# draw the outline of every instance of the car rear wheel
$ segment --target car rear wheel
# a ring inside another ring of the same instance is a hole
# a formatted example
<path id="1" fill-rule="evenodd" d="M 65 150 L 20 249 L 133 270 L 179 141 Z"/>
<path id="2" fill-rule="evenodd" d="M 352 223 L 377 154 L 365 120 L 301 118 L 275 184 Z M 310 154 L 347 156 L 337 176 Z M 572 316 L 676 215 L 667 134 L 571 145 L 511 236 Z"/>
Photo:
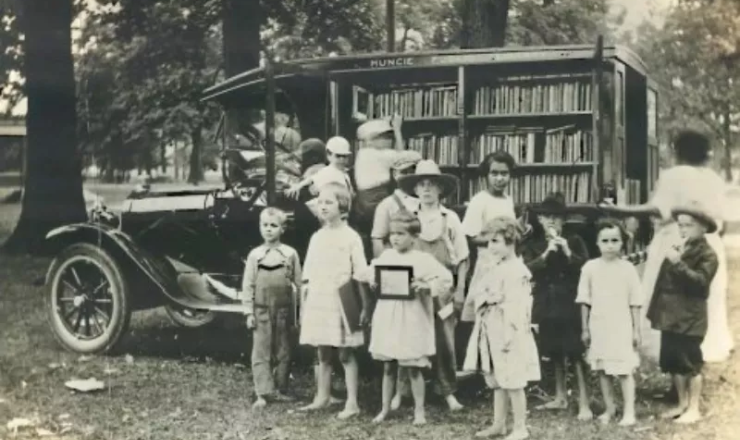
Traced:
<path id="1" fill-rule="evenodd" d="M 105 353 L 112 350 L 128 327 L 131 314 L 127 285 L 122 268 L 108 252 L 101 248 L 87 243 L 80 243 L 69 246 L 55 258 L 50 267 L 46 294 L 48 320 L 55 337 L 66 349 L 79 353 Z"/>
<path id="2" fill-rule="evenodd" d="M 168 315 L 174 323 L 182 327 L 189 328 L 196 328 L 205 326 L 213 322 L 216 317 L 216 313 L 208 310 L 197 310 L 174 305 L 166 305 L 165 309 Z"/>

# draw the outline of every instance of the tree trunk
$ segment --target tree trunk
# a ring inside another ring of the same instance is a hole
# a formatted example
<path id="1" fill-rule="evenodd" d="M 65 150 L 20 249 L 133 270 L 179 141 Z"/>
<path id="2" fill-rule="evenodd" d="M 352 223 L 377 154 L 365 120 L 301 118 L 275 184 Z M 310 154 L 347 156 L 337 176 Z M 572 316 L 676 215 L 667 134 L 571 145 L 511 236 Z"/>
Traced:
<path id="1" fill-rule="evenodd" d="M 167 167 L 166 146 L 166 142 L 162 139 L 160 146 L 160 164 L 163 176 L 164 175 L 166 175 L 167 171 Z"/>
<path id="2" fill-rule="evenodd" d="M 510 0 L 463 0 L 463 23 L 461 35 L 461 44 L 462 48 L 472 48 L 501 47 L 505 45 L 506 29 L 510 4 Z"/>
<path id="3" fill-rule="evenodd" d="M 251 69 L 259 67 L 261 48 L 260 27 L 265 19 L 259 0 L 223 0 L 222 17 L 224 72 L 227 78 Z M 228 134 L 240 133 L 242 124 L 252 124 L 249 112 L 233 108 L 227 109 L 226 128 Z"/>
<path id="4" fill-rule="evenodd" d="M 730 102 L 726 100 L 723 112 L 723 136 L 724 150 L 723 167 L 725 174 L 725 178 L 727 182 L 733 182 L 732 169 L 732 160 L 731 149 L 733 145 L 732 127 L 731 120 L 731 111 Z"/>
<path id="5" fill-rule="evenodd" d="M 72 0 L 23 0 L 22 25 L 24 36 L 24 63 L 25 88 L 28 104 L 26 120 L 27 127 L 26 172 L 24 178 L 24 190 L 21 215 L 16 228 L 4 247 L 8 252 L 41 252 L 47 232 L 58 226 L 86 220 L 85 204 L 82 193 L 81 161 L 76 142 L 76 107 L 75 84 L 71 44 Z"/>
<path id="6" fill-rule="evenodd" d="M 192 147 L 191 149 L 189 165 L 189 173 L 188 182 L 196 185 L 201 182 L 204 178 L 202 162 L 202 129 L 200 125 L 192 131 L 191 136 Z"/>

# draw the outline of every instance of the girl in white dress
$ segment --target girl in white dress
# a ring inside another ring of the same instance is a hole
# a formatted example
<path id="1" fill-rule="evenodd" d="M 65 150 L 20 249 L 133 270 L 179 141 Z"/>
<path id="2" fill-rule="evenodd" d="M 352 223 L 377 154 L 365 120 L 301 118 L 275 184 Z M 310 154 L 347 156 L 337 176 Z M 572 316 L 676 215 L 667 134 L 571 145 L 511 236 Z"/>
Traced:
<path id="1" fill-rule="evenodd" d="M 633 372 L 640 365 L 637 349 L 640 339 L 640 308 L 642 304 L 639 275 L 634 265 L 620 257 L 625 235 L 619 223 L 612 219 L 604 219 L 597 224 L 597 245 L 601 253 L 600 257 L 589 261 L 582 267 L 576 302 L 582 305 L 582 339 L 588 350 L 588 360 L 593 370 L 598 372 L 606 410 L 598 419 L 606 425 L 614 416 L 616 411 L 611 381 L 614 376 L 618 377 L 621 385 L 624 403 L 623 415 L 619 425 L 630 426 L 635 423 L 635 384 Z"/>
<path id="2" fill-rule="evenodd" d="M 481 276 L 481 282 L 470 292 L 469 297 L 474 305 L 476 314 L 476 322 L 468 345 L 464 367 L 466 371 L 483 370 L 488 387 L 494 388 L 494 418 L 492 426 L 477 433 L 475 437 L 491 437 L 505 434 L 507 426 L 508 407 L 511 403 L 514 422 L 512 431 L 504 440 L 522 440 L 528 438 L 529 434 L 526 425 L 526 398 L 524 389 L 529 381 L 538 381 L 540 377 L 539 358 L 531 326 L 532 291 L 531 286 L 531 273 L 522 260 L 516 254 L 516 247 L 521 237 L 519 223 L 509 216 L 494 218 L 486 227 L 480 237 L 489 241 L 488 249 L 499 262 Z"/>
<path id="3" fill-rule="evenodd" d="M 721 230 L 723 226 L 723 216 L 722 207 L 725 202 L 725 184 L 721 177 L 706 165 L 710 155 L 710 143 L 706 136 L 694 131 L 687 130 L 680 133 L 674 142 L 674 151 L 677 164 L 669 169 L 661 172 L 655 191 L 650 202 L 644 205 L 628 206 L 601 206 L 605 211 L 631 215 L 654 215 L 660 218 L 659 225 L 648 248 L 648 255 L 642 278 L 643 309 L 642 326 L 643 335 L 642 350 L 648 357 L 657 361 L 660 349 L 660 333 L 652 329 L 644 314 L 651 299 L 659 270 L 667 250 L 681 241 L 676 224 L 670 213 L 673 207 L 684 205 L 693 200 L 706 201 L 706 205 Z M 728 288 L 727 260 L 724 246 L 719 232 L 705 235 L 709 243 L 717 254 L 719 262 L 719 268 L 712 282 L 708 303 L 709 327 L 702 348 L 704 359 L 708 362 L 719 362 L 727 359 L 733 347 L 732 336 L 728 325 L 726 300 Z"/>
<path id="4" fill-rule="evenodd" d="M 407 266 L 413 268 L 413 281 L 411 287 L 415 296 L 410 300 L 388 299 L 380 298 L 373 314 L 371 340 L 369 351 L 374 359 L 384 362 L 384 372 L 382 390 L 382 410 L 373 421 L 376 423 L 383 422 L 390 411 L 398 367 L 404 367 L 410 377 L 411 389 L 415 404 L 413 425 L 421 425 L 426 423 L 424 404 L 425 400 L 425 383 L 421 370 L 431 368 L 430 358 L 436 354 L 433 298 L 448 293 L 452 286 L 452 274 L 430 254 L 414 249 L 414 243 L 420 233 L 421 227 L 419 220 L 410 213 L 399 212 L 391 217 L 389 242 L 393 248 L 385 250 L 372 264 L 366 274 L 366 281 L 376 288 L 375 267 L 379 265 L 388 266 Z"/>
<path id="5" fill-rule="evenodd" d="M 480 165 L 480 173 L 486 180 L 487 188 L 482 190 L 472 197 L 467 207 L 462 224 L 463 230 L 477 248 L 477 257 L 472 277 L 470 282 L 469 291 L 476 289 L 476 285 L 491 266 L 496 264 L 496 259 L 487 247 L 487 241 L 480 236 L 484 226 L 493 219 L 500 216 L 516 218 L 513 200 L 506 193 L 516 161 L 507 151 L 499 150 L 488 154 Z M 465 322 L 473 322 L 475 318 L 475 312 L 473 303 L 466 299 L 462 312 L 461 320 Z"/>
<path id="6" fill-rule="evenodd" d="M 347 398 L 344 410 L 337 415 L 341 419 L 347 419 L 360 413 L 357 399 L 358 383 L 358 365 L 353 351 L 364 344 L 363 331 L 350 331 L 344 317 L 339 292 L 341 287 L 356 280 L 360 280 L 367 267 L 362 241 L 359 235 L 346 224 L 346 218 L 350 205 L 350 195 L 343 185 L 329 184 L 322 188 L 318 197 L 318 211 L 324 226 L 311 237 L 304 264 L 303 281 L 306 290 L 301 323 L 300 344 L 318 347 L 320 366 L 317 381 L 317 392 L 313 402 L 301 410 L 313 410 L 329 406 L 332 369 L 331 356 L 333 349 L 337 349 L 345 371 Z M 362 283 L 353 283 L 360 291 L 362 302 L 361 321 L 366 323 L 369 297 Z"/>

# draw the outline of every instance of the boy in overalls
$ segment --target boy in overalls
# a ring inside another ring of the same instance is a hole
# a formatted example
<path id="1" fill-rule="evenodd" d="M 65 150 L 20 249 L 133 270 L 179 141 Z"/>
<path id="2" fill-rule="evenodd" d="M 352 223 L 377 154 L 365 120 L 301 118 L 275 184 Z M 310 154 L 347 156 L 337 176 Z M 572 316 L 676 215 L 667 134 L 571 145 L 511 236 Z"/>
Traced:
<path id="1" fill-rule="evenodd" d="M 260 213 L 260 232 L 264 240 L 264 244 L 252 250 L 247 257 L 242 286 L 242 295 L 248 328 L 253 330 L 253 340 L 251 360 L 255 391 L 257 399 L 252 407 L 259 408 L 266 406 L 266 397 L 271 397 L 279 401 L 289 400 L 285 393 L 287 389 L 291 359 L 290 330 L 296 324 L 297 288 L 301 282 L 301 269 L 299 257 L 295 249 L 282 243 L 280 239 L 285 227 L 286 217 L 285 213 L 275 208 L 267 207 Z M 273 365 L 275 365 L 275 375 L 273 378 Z"/>
<path id="2" fill-rule="evenodd" d="M 449 270 L 453 273 L 455 284 L 453 291 L 439 297 L 435 309 L 435 335 L 437 355 L 433 363 L 433 370 L 440 393 L 445 399 L 451 411 L 461 410 L 462 406 L 455 397 L 457 382 L 456 378 L 457 364 L 455 349 L 455 330 L 457 322 L 457 312 L 462 310 L 468 264 L 469 249 L 460 219 L 456 213 L 441 205 L 440 200 L 457 191 L 458 183 L 456 176 L 441 173 L 437 164 L 430 160 L 423 160 L 417 164 L 415 174 L 399 177 L 399 186 L 408 194 L 416 194 L 420 203 L 416 215 L 421 223 L 421 232 L 417 241 L 417 248 L 431 254 Z"/>

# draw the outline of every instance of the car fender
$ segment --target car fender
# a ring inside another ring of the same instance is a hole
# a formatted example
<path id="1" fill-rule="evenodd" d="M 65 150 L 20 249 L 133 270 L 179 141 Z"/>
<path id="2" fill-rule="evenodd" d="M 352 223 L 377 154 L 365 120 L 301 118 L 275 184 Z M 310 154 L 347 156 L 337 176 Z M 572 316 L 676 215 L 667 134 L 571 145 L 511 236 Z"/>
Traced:
<path id="1" fill-rule="evenodd" d="M 172 301 L 183 304 L 184 295 L 177 281 L 177 273 L 165 259 L 154 255 L 135 243 L 130 236 L 120 230 L 104 224 L 79 223 L 59 227 L 50 231 L 46 238 L 52 249 L 58 251 L 67 246 L 76 242 L 84 242 L 98 245 L 112 254 L 112 256 L 134 270 L 136 274 L 142 276 L 154 286 L 159 292 Z M 46 282 L 49 282 L 50 273 L 46 273 Z"/>

